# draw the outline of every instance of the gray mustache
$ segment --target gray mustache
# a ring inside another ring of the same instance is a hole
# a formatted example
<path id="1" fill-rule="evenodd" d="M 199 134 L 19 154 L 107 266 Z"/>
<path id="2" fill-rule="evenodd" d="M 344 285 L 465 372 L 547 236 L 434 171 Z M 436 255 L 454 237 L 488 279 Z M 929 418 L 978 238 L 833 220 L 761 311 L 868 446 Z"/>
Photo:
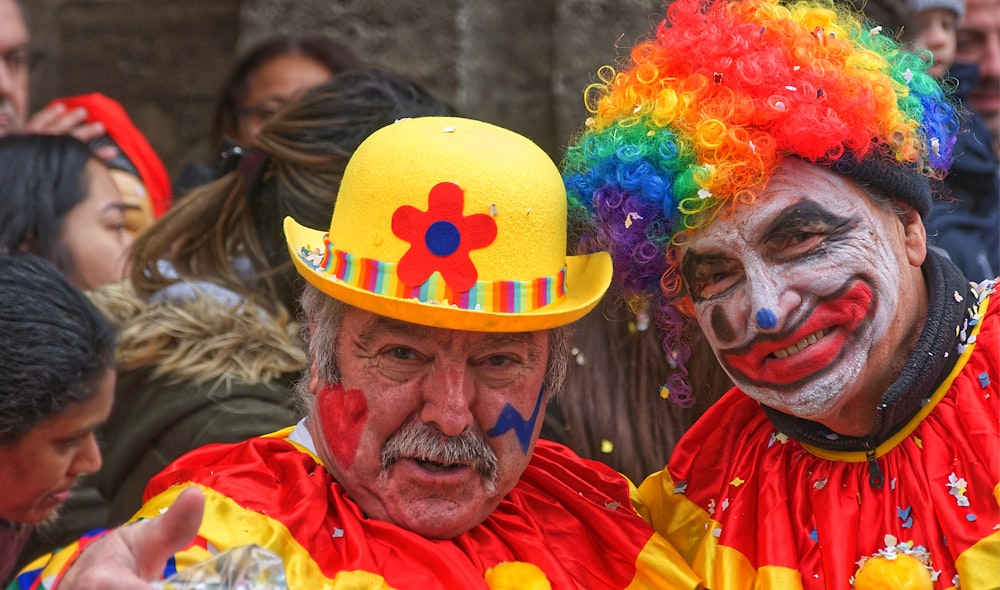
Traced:
<path id="1" fill-rule="evenodd" d="M 424 460 L 444 464 L 464 464 L 475 468 L 487 482 L 496 483 L 498 476 L 498 460 L 492 449 L 481 436 L 473 432 L 465 432 L 457 436 L 445 437 L 438 428 L 424 424 L 414 423 L 403 428 L 388 440 L 381 453 L 382 472 L 386 473 L 393 464 L 402 459 L 409 458 Z"/>

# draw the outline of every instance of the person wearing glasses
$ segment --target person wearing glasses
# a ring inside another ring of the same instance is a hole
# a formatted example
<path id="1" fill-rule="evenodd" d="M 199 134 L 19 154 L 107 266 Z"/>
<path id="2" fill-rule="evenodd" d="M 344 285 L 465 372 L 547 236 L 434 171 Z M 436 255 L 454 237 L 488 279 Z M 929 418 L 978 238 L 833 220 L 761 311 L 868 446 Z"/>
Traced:
<path id="1" fill-rule="evenodd" d="M 0 137 L 15 133 L 26 133 L 55 135 L 68 134 L 85 143 L 105 134 L 104 124 L 97 122 L 88 122 L 88 112 L 82 108 L 68 108 L 62 104 L 52 104 L 29 116 L 29 73 L 41 59 L 42 54 L 32 47 L 26 22 L 27 16 L 23 4 L 16 0 L 0 0 Z M 117 149 L 112 146 L 105 146 L 95 150 L 95 155 L 105 161 L 117 155 Z"/>

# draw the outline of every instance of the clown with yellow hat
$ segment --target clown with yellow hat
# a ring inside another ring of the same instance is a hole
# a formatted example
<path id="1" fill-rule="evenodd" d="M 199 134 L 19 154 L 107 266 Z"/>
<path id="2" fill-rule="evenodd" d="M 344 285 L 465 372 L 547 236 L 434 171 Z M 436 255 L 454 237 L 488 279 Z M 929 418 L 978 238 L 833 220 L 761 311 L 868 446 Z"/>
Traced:
<path id="1" fill-rule="evenodd" d="M 567 205 L 561 177 L 553 161 L 529 139 L 487 123 L 464 119 L 428 117 L 402 120 L 376 131 L 358 147 L 345 170 L 328 231 L 306 228 L 291 218 L 284 220 L 288 251 L 307 283 L 300 299 L 310 361 L 296 392 L 306 418 L 285 430 L 234 444 L 210 445 L 186 454 L 150 481 L 137 519 L 156 517 L 188 487 L 199 487 L 205 498 L 204 519 L 194 542 L 168 562 L 179 570 L 233 547 L 254 543 L 282 558 L 288 588 L 382 588 L 695 589 L 700 582 L 676 552 L 633 509 L 631 482 L 606 465 L 584 460 L 562 445 L 540 438 L 546 404 L 561 388 L 569 358 L 567 325 L 597 305 L 613 273 L 607 253 L 566 256 Z"/>

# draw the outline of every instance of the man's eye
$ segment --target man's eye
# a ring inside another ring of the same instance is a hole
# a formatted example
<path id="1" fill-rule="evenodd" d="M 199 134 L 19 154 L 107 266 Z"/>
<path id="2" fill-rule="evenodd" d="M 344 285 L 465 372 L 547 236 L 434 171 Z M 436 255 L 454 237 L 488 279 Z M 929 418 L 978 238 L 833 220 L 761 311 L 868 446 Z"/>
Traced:
<path id="1" fill-rule="evenodd" d="M 388 350 L 388 355 L 395 359 L 402 360 L 411 360 L 417 358 L 416 352 L 412 349 L 405 347 L 394 347 Z"/>
<path id="2" fill-rule="evenodd" d="M 978 36 L 965 31 L 959 30 L 956 36 L 956 51 L 963 59 L 975 59 L 981 51 L 983 44 L 982 39 Z"/>
<path id="3" fill-rule="evenodd" d="M 513 363 L 513 361 L 510 357 L 502 355 L 494 355 L 487 358 L 486 361 L 488 365 L 498 367 L 507 366 Z"/>
<path id="4" fill-rule="evenodd" d="M 706 264 L 698 267 L 690 277 L 686 277 L 692 296 L 696 299 L 708 299 L 723 293 L 735 285 L 740 280 L 741 272 L 739 265 L 731 262 L 719 262 Z"/>

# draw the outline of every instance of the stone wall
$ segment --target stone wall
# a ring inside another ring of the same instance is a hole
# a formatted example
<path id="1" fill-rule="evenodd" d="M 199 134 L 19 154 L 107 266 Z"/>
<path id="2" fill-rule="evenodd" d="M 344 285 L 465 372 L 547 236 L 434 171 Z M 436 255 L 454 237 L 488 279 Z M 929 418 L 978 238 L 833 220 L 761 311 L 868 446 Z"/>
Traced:
<path id="1" fill-rule="evenodd" d="M 53 97 L 99 91 L 121 100 L 174 175 L 185 162 L 207 158 L 209 121 L 216 95 L 238 52 L 273 33 L 325 33 L 345 41 L 370 63 L 409 75 L 455 105 L 463 114 L 512 128 L 532 138 L 557 159 L 570 134 L 584 119 L 582 92 L 599 66 L 609 62 L 651 28 L 659 14 L 661 0 L 69 0 L 26 0 L 34 42 L 49 56 L 33 77 L 32 96 L 36 109 Z"/>
<path id="2" fill-rule="evenodd" d="M 174 174 L 186 160 L 206 155 L 209 118 L 218 89 L 231 64 L 239 33 L 240 0 L 25 0 L 34 44 L 48 56 L 32 76 L 32 102 L 37 109 L 54 97 L 93 92 L 102 92 L 120 101 Z"/>
<path id="3" fill-rule="evenodd" d="M 207 137 L 214 100 L 237 54 L 253 43 L 275 33 L 325 33 L 344 40 L 371 64 L 387 67 L 413 77 L 458 107 L 463 114 L 512 128 L 530 137 L 557 159 L 570 134 L 585 118 L 581 93 L 598 67 L 611 62 L 662 18 L 662 0 L 23 0 L 31 16 L 30 25 L 37 45 L 50 56 L 33 77 L 33 99 L 36 109 L 53 97 L 99 90 L 121 101 L 175 174 L 184 162 L 208 157 Z M 899 26 L 904 0 L 852 0 L 889 27 Z"/>

